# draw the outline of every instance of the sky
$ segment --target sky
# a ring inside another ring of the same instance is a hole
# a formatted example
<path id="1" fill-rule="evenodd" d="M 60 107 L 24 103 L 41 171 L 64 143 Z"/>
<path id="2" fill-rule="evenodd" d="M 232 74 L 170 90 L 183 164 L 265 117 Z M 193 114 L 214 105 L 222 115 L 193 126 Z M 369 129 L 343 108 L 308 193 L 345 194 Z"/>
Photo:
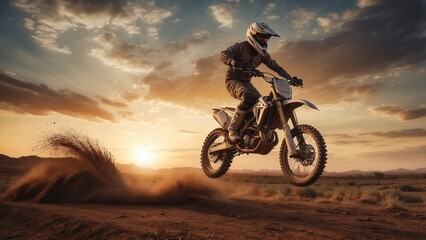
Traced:
<path id="1" fill-rule="evenodd" d="M 49 156 L 49 153 L 39 147 L 43 137 L 49 134 L 71 130 L 96 139 L 114 155 L 117 162 L 151 168 L 200 167 L 200 153 L 203 142 L 208 133 L 219 126 L 212 117 L 211 108 L 223 106 L 235 106 L 239 103 L 227 93 L 225 86 L 226 66 L 218 60 L 220 52 L 235 43 L 244 41 L 247 28 L 252 22 L 266 22 L 280 37 L 270 39 L 268 50 L 272 57 L 292 75 L 303 79 L 305 86 L 301 89 L 294 89 L 294 98 L 306 99 L 314 103 L 321 111 L 298 108 L 299 122 L 315 126 L 325 138 L 329 153 L 326 171 L 412 169 L 426 167 L 426 13 L 424 0 L 348 0 L 308 1 L 287 0 L 277 1 L 243 0 L 202 1 L 46 0 L 0 1 L 0 153 L 15 157 L 30 155 Z M 268 156 L 248 155 L 235 158 L 231 169 L 280 170 L 278 156 L 279 144 Z M 252 81 L 262 94 L 268 95 L 269 85 L 256 77 Z M 261 70 L 268 70 L 264 65 Z"/>

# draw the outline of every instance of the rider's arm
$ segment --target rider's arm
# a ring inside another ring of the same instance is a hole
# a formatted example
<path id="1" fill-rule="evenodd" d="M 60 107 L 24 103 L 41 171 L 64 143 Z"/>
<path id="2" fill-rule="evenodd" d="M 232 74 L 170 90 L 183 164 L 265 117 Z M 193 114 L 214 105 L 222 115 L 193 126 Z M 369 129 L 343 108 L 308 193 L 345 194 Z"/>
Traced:
<path id="1" fill-rule="evenodd" d="M 241 45 L 238 43 L 236 43 L 220 53 L 220 59 L 224 64 L 229 66 L 234 59 L 241 54 L 242 48 L 241 50 Z"/>
<path id="2" fill-rule="evenodd" d="M 273 60 L 269 54 L 268 52 L 264 57 L 263 62 L 267 67 L 276 72 L 281 76 L 287 79 L 291 79 L 292 77 L 288 74 L 286 70 L 279 65 L 275 60 Z"/>

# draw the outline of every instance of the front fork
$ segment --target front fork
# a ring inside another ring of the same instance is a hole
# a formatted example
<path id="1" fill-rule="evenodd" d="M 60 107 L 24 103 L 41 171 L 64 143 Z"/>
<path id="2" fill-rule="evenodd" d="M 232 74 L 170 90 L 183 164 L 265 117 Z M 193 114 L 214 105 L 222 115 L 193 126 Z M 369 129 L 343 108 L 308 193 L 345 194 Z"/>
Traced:
<path id="1" fill-rule="evenodd" d="M 290 129 L 288 122 L 288 117 L 285 115 L 283 106 L 281 100 L 277 100 L 276 102 L 277 108 L 284 132 L 285 140 L 288 147 L 289 155 L 289 157 L 293 158 L 298 156 L 299 154 L 297 150 L 291 134 Z M 294 112 L 290 112 L 290 118 L 294 127 L 298 126 L 298 122 Z"/>

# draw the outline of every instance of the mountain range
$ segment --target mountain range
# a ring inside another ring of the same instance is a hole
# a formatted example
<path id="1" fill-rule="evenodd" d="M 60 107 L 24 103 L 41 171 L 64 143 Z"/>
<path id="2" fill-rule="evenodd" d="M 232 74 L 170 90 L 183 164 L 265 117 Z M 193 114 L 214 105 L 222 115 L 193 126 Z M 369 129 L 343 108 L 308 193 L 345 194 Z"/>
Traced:
<path id="1" fill-rule="evenodd" d="M 0 153 L 0 174 L 2 173 L 17 174 L 26 172 L 32 167 L 40 163 L 56 161 L 72 161 L 72 158 L 44 158 L 34 155 L 28 156 L 24 156 L 17 158 L 10 157 Z M 199 174 L 203 172 L 200 168 L 188 167 L 158 169 L 143 168 L 132 164 L 126 164 L 116 163 L 118 170 L 124 173 L 133 174 L 182 174 L 184 173 Z M 373 170 L 367 171 L 355 170 L 340 172 L 324 172 L 323 176 L 336 176 L 334 177 L 353 175 L 368 175 L 374 172 L 381 172 L 388 175 L 409 174 L 426 174 L 426 168 L 410 169 L 398 168 L 400 169 L 396 169 L 383 171 L 379 170 Z M 280 175 L 282 174 L 281 170 L 269 170 L 265 169 L 259 170 L 243 169 L 245 170 L 230 170 L 231 173 L 254 175 Z"/>

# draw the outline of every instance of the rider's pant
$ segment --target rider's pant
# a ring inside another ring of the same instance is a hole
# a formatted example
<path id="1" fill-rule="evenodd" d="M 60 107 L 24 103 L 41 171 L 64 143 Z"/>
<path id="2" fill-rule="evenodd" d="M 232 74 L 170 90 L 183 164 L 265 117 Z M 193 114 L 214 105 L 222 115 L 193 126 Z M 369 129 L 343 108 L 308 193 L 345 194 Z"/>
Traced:
<path id="1" fill-rule="evenodd" d="M 241 110 L 246 111 L 250 109 L 256 102 L 259 97 L 261 97 L 261 95 L 257 89 L 250 82 L 235 80 L 227 80 L 226 83 L 226 87 L 228 91 L 231 95 L 233 97 L 240 100 L 240 104 L 238 106 Z"/>

